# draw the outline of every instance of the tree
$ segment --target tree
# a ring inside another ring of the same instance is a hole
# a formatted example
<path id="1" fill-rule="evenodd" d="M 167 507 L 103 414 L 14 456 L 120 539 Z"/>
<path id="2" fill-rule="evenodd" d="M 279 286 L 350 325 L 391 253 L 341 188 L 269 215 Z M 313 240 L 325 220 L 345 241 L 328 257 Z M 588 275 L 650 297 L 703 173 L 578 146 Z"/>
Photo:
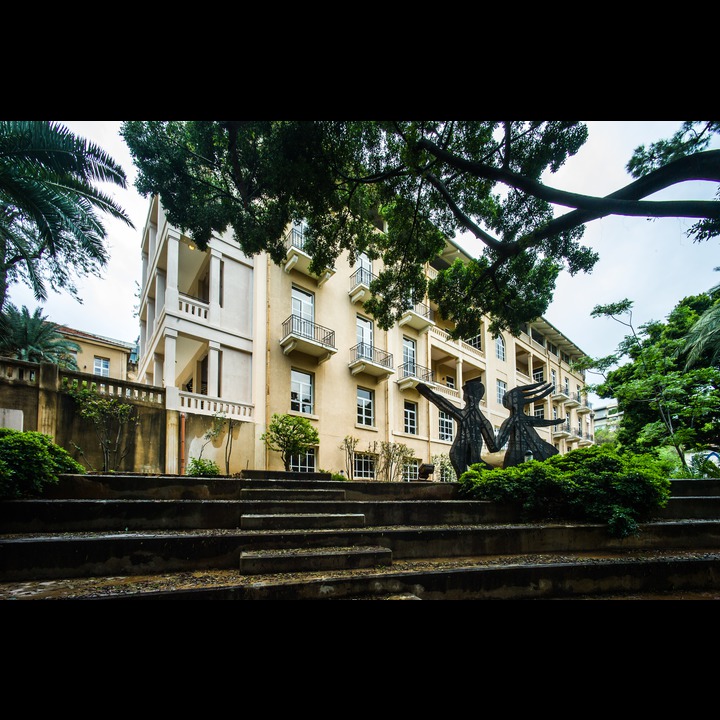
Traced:
<path id="1" fill-rule="evenodd" d="M 313 272 L 332 265 L 342 251 L 347 251 L 352 265 L 361 251 L 383 260 L 383 269 L 371 283 L 372 297 L 364 305 L 383 329 L 389 329 L 405 310 L 410 299 L 429 295 L 444 317 L 454 322 L 454 337 L 474 337 L 484 316 L 491 318 L 490 332 L 506 329 L 518 333 L 522 324 L 534 320 L 548 309 L 559 272 L 589 272 L 599 257 L 580 243 L 586 222 L 612 214 L 657 217 L 697 217 L 696 238 L 705 239 L 717 235 L 720 203 L 709 201 L 650 202 L 643 199 L 674 184 L 690 180 L 720 181 L 720 151 L 704 151 L 720 123 L 692 123 L 662 148 L 639 149 L 630 167 L 639 179 L 601 199 L 553 188 L 542 180 L 578 151 L 588 136 L 582 122 L 555 121 L 127 121 L 121 131 L 139 171 L 135 186 L 142 195 L 159 194 L 171 224 L 192 235 L 200 248 L 205 249 L 213 234 L 232 230 L 243 251 L 250 256 L 266 250 L 278 264 L 285 255 L 284 235 L 290 221 L 306 221 L 305 250 L 311 255 Z M 428 283 L 423 266 L 436 259 L 456 232 L 470 233 L 484 244 L 483 253 L 466 264 L 458 260 Z M 571 209 L 556 218 L 555 207 Z"/>
<path id="2" fill-rule="evenodd" d="M 604 377 L 604 382 L 589 388 L 604 398 L 615 397 L 623 412 L 617 435 L 618 446 L 642 452 L 666 445 L 673 448 L 684 470 L 688 472 L 685 456 L 688 452 L 717 446 L 720 441 L 720 369 L 709 364 L 699 365 L 686 371 L 684 353 L 688 331 L 713 302 L 709 295 L 703 294 L 682 299 L 667 317 L 667 322 L 649 322 L 636 330 L 632 322 L 632 302 L 626 299 L 618 303 L 595 307 L 591 315 L 595 317 L 609 317 L 627 326 L 631 331 L 619 345 L 617 353 L 600 359 L 588 359 L 576 365 L 578 369 L 594 369 Z M 627 314 L 628 320 L 620 319 Z"/>
<path id="3" fill-rule="evenodd" d="M 687 333 L 685 345 L 683 351 L 686 355 L 686 369 L 705 362 L 716 366 L 720 365 L 720 284 L 710 289 L 707 293 L 715 299 L 713 305 L 704 311 Z M 720 268 L 715 268 L 717 272 Z"/>
<path id="4" fill-rule="evenodd" d="M 42 315 L 42 308 L 36 308 L 31 315 L 27 307 L 23 306 L 21 310 L 9 303 L 0 315 L 0 355 L 30 362 L 49 362 L 69 369 L 78 370 L 75 354 L 80 350 L 80 345 L 67 339 L 58 329 L 58 325 L 47 320 L 47 317 Z"/>
<path id="5" fill-rule="evenodd" d="M 31 287 L 38 301 L 46 301 L 48 284 L 53 290 L 64 289 L 81 302 L 72 277 L 99 273 L 109 259 L 104 244 L 106 231 L 97 212 L 107 213 L 134 227 L 124 210 L 108 195 L 100 191 L 94 183 L 103 182 L 126 187 L 125 171 L 101 148 L 73 134 L 62 125 L 48 121 L 0 121 L 0 309 L 4 306 L 9 286 L 20 281 Z"/>
<path id="6" fill-rule="evenodd" d="M 303 454 L 318 444 L 319 436 L 317 431 L 306 418 L 289 415 L 273 414 L 267 430 L 261 437 L 269 449 L 281 453 L 281 457 L 285 471 L 289 470 L 291 456 Z"/>

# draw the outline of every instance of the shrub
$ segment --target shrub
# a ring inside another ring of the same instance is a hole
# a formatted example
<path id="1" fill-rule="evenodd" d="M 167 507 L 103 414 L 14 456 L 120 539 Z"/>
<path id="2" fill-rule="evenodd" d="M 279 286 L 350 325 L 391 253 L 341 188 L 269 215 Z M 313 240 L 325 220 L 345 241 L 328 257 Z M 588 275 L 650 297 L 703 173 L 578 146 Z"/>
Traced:
<path id="1" fill-rule="evenodd" d="M 56 484 L 63 473 L 85 473 L 85 469 L 71 457 L 67 451 L 55 444 L 50 436 L 34 431 L 19 431 L 0 427 L 0 497 L 19 497 L 40 495 L 47 485 Z"/>
<path id="2" fill-rule="evenodd" d="M 191 458 L 188 464 L 187 473 L 189 476 L 204 477 L 216 477 L 220 475 L 220 470 L 217 464 L 213 460 L 197 458 Z"/>
<path id="3" fill-rule="evenodd" d="M 544 461 L 533 461 L 509 468 L 488 470 L 480 465 L 474 465 L 460 477 L 461 491 L 465 496 L 516 505 L 521 509 L 524 517 L 531 519 L 569 519 L 607 522 L 610 534 L 621 537 L 636 533 L 638 529 L 638 521 L 652 516 L 653 512 L 666 506 L 670 493 L 670 481 L 667 477 L 665 464 L 650 454 L 621 453 L 608 445 L 576 449 L 564 455 L 555 455 Z"/>

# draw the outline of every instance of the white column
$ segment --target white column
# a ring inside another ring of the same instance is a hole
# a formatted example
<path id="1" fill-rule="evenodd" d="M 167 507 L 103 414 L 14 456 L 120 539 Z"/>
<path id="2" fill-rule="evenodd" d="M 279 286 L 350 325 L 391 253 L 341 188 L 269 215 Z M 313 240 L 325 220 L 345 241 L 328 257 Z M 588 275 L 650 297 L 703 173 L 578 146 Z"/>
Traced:
<path id="1" fill-rule="evenodd" d="M 176 355 L 177 331 L 172 329 L 165 329 L 164 352 L 163 377 L 163 386 L 168 387 L 176 387 Z"/>
<path id="2" fill-rule="evenodd" d="M 209 324 L 214 325 L 218 325 L 220 305 L 220 276 L 221 254 L 219 250 L 215 249 L 211 249 L 210 265 L 209 272 Z"/>
<path id="3" fill-rule="evenodd" d="M 214 397 L 218 397 L 219 395 L 218 389 L 219 389 L 218 381 L 219 377 L 219 356 L 220 344 L 215 341 L 209 341 L 208 366 L 208 388 L 207 395 Z"/>
<path id="4" fill-rule="evenodd" d="M 179 259 L 179 238 L 173 234 L 169 234 L 167 244 L 167 254 L 164 299 L 166 309 L 175 312 L 178 310 L 178 294 L 179 290 L 178 285 Z"/>
<path id="5" fill-rule="evenodd" d="M 164 271 L 158 270 L 156 277 L 156 301 L 155 314 L 156 318 L 160 317 L 164 306 L 167 311 L 166 301 L 166 276 Z"/>

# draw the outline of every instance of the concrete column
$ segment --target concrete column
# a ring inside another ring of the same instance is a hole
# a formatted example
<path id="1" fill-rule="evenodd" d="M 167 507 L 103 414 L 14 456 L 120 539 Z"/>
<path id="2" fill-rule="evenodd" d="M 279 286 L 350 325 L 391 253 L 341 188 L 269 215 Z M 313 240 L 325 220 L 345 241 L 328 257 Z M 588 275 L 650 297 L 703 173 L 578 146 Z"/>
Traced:
<path id="1" fill-rule="evenodd" d="M 219 358 L 220 344 L 215 341 L 209 341 L 208 366 L 208 386 L 207 395 L 213 397 L 219 397 Z"/>
<path id="2" fill-rule="evenodd" d="M 166 294 L 166 276 L 165 272 L 158 270 L 156 277 L 156 300 L 155 315 L 159 319 L 164 307 L 167 311 L 166 301 L 167 303 Z"/>
<path id="3" fill-rule="evenodd" d="M 166 410 L 166 441 L 165 464 L 165 472 L 168 474 L 179 474 L 179 431 L 180 427 L 179 418 L 180 413 L 175 410 Z"/>
<path id="4" fill-rule="evenodd" d="M 59 370 L 57 365 L 49 363 L 40 363 L 38 382 L 38 398 L 37 431 L 41 433 L 49 435 L 54 438 L 57 430 L 58 410 Z"/>
<path id="5" fill-rule="evenodd" d="M 173 234 L 169 234 L 167 242 L 167 255 L 165 284 L 164 299 L 166 311 L 176 312 L 178 309 L 178 296 L 179 292 L 178 281 L 179 255 L 179 239 Z"/>
<path id="6" fill-rule="evenodd" d="M 209 325 L 216 325 L 219 319 L 220 303 L 220 276 L 221 254 L 219 250 L 215 249 L 211 249 L 209 276 Z"/>
<path id="7" fill-rule="evenodd" d="M 172 329 L 165 329 L 164 350 L 163 377 L 163 386 L 168 387 L 176 387 L 176 357 L 177 331 Z"/>
<path id="8" fill-rule="evenodd" d="M 158 353 L 154 353 L 153 360 L 153 385 L 160 387 L 164 387 L 163 366 L 163 356 Z"/>

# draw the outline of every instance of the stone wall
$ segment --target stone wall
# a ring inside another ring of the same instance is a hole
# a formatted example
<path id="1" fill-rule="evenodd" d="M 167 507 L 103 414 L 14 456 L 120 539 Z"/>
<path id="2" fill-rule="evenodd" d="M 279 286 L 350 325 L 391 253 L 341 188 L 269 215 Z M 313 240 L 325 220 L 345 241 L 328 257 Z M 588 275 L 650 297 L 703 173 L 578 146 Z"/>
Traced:
<path id="1" fill-rule="evenodd" d="M 116 398 L 136 406 L 140 423 L 126 438 L 127 455 L 121 460 L 117 469 L 126 472 L 165 473 L 166 427 L 166 413 L 163 389 L 131 382 L 125 382 L 86 373 L 61 370 L 55 365 L 45 363 L 37 364 L 4 358 L 0 358 L 0 424 L 18 429 L 18 418 L 21 417 L 22 431 L 35 430 L 49 435 L 89 470 L 103 470 L 103 453 L 93 423 L 79 415 L 75 401 L 63 388 L 71 384 L 94 386 L 97 392 L 106 398 Z"/>

